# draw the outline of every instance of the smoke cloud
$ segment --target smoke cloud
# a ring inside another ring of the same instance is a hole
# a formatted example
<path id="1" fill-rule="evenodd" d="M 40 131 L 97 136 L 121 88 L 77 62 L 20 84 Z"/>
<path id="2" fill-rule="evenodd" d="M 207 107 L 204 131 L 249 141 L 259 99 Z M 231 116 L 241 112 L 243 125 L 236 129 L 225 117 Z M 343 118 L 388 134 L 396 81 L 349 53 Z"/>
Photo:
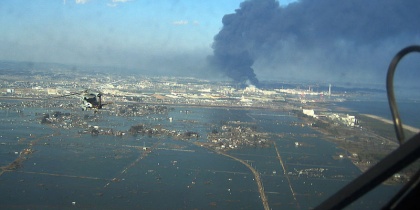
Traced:
<path id="1" fill-rule="evenodd" d="M 223 26 L 220 32 L 214 38 L 213 47 L 213 55 L 208 57 L 208 63 L 215 69 L 220 71 L 236 82 L 244 84 L 248 81 L 258 86 L 257 74 L 268 79 L 279 79 L 296 78 L 326 81 L 338 80 L 347 81 L 361 80 L 370 81 L 379 79 L 381 82 L 385 77 L 388 64 L 397 51 L 406 46 L 420 41 L 420 2 L 416 0 L 397 1 L 393 0 L 354 0 L 348 1 L 326 0 L 301 0 L 282 8 L 276 0 L 249 0 L 241 3 L 239 8 L 232 14 L 225 15 L 222 20 Z"/>

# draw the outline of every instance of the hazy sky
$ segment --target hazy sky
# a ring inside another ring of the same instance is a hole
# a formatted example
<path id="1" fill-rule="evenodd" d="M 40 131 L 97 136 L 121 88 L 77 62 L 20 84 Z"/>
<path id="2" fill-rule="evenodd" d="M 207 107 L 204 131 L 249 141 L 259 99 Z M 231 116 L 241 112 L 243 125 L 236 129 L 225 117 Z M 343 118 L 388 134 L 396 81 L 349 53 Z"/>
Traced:
<path id="1" fill-rule="evenodd" d="M 420 2 L 413 0 L 401 1 L 383 0 L 355 0 L 338 3 L 338 0 L 320 0 L 280 1 L 280 7 L 265 5 L 278 5 L 274 0 L 251 0 L 241 6 L 242 0 L 215 0 L 207 1 L 185 0 L 41 0 L 1 0 L 0 5 L 0 60 L 9 60 L 100 65 L 134 69 L 140 73 L 152 73 L 186 76 L 210 76 L 237 75 L 211 69 L 208 64 L 208 56 L 213 54 L 214 46 L 230 46 L 242 52 L 252 60 L 252 68 L 258 80 L 271 79 L 282 81 L 292 78 L 312 79 L 330 81 L 335 79 L 352 81 L 357 80 L 368 82 L 378 77 L 382 78 L 392 56 L 405 45 L 418 43 L 420 27 L 419 15 Z M 223 25 L 222 21 L 227 14 L 234 14 L 229 16 L 231 25 Z M 408 7 L 399 6 L 408 2 Z M 231 36 L 224 40 L 219 38 Z"/>
<path id="2" fill-rule="evenodd" d="M 1 31 L 0 36 L 2 59 L 65 62 L 69 63 L 115 64 L 128 65 L 134 67 L 143 63 L 134 61 L 136 57 L 141 60 L 146 59 L 155 59 L 156 55 L 169 56 L 176 53 L 208 50 L 213 37 L 221 26 L 221 19 L 225 13 L 233 12 L 235 8 L 239 6 L 239 1 L 213 1 L 203 4 L 193 0 L 187 1 L 159 0 L 161 1 L 147 0 L 124 1 L 120 0 L 92 0 L 88 1 L 76 0 L 59 1 L 25 0 L 0 1 L 0 23 Z"/>
<path id="3" fill-rule="evenodd" d="M 213 38 L 222 26 L 221 18 L 228 13 L 233 13 L 235 9 L 239 7 L 241 0 L 213 0 L 204 2 L 193 0 L 73 0 L 62 1 L 54 0 L 49 1 L 43 0 L 1 0 L 0 5 L 0 60 L 20 60 L 73 63 L 80 64 L 85 63 L 103 65 L 114 65 L 135 68 L 171 68 L 174 63 L 179 61 L 180 65 L 193 64 L 195 56 L 211 53 L 211 45 Z M 165 66 L 166 62 L 170 66 Z"/>

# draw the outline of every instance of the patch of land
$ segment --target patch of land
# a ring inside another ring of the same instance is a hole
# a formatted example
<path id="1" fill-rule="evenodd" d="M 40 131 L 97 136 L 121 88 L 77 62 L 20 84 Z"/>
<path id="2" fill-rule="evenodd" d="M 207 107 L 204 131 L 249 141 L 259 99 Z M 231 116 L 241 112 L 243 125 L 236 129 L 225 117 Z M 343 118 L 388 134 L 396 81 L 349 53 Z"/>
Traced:
<path id="1" fill-rule="evenodd" d="M 363 115 L 377 120 L 390 124 L 394 125 L 393 124 L 395 123 L 391 120 L 389 120 L 375 115 L 367 114 L 361 114 Z M 420 132 L 420 129 L 416 128 L 412 126 L 407 125 L 403 125 L 403 128 L 411 132 L 417 133 Z"/>
<path id="2" fill-rule="evenodd" d="M 341 148 L 347 153 L 343 154 L 338 154 L 336 158 L 348 158 L 363 172 L 367 170 L 385 157 L 397 148 L 399 144 L 396 138 L 394 126 L 392 121 L 374 115 L 362 114 L 356 116 L 360 122 L 360 127 L 353 127 L 341 125 L 338 125 L 327 119 L 318 119 L 298 114 L 298 116 L 308 124 L 312 124 L 313 129 L 323 134 L 325 139 L 329 141 L 337 144 L 337 147 Z M 404 170 L 397 176 L 391 178 L 386 183 L 405 182 L 413 175 L 420 164 L 418 161 Z M 416 128 L 408 126 L 404 126 L 404 132 L 406 136 L 413 136 L 420 131 Z"/>

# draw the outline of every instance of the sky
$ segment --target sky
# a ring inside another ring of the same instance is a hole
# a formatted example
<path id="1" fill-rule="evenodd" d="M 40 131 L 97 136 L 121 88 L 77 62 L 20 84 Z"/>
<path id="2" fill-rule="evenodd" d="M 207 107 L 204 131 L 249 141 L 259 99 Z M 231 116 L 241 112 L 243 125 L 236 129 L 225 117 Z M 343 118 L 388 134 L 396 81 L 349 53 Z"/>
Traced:
<path id="1" fill-rule="evenodd" d="M 192 0 L 163 0 L 159 1 L 147 0 L 134 0 L 130 1 L 120 0 L 80 0 L 52 1 L 36 0 L 32 1 L 18 0 L 6 0 L 0 2 L 0 25 L 1 29 L 0 40 L 2 50 L 0 59 L 7 60 L 22 60 L 90 64 L 119 65 L 135 68 L 152 64 L 161 60 L 176 60 L 189 55 L 209 53 L 213 37 L 222 26 L 221 19 L 224 14 L 233 12 L 239 5 L 240 1 L 210 1 L 205 4 Z"/>
<path id="2" fill-rule="evenodd" d="M 76 0 L 51 1 L 43 0 L 1 0 L 0 5 L 0 60 L 62 63 L 66 64 L 108 66 L 133 70 L 140 74 L 151 74 L 227 78 L 242 83 L 249 81 L 256 83 L 261 80 L 315 80 L 327 83 L 335 80 L 346 81 L 377 82 L 377 77 L 383 77 L 390 60 L 397 51 L 406 45 L 419 43 L 419 21 L 405 21 L 412 19 L 419 20 L 420 1 L 406 0 L 407 7 L 399 6 L 399 1 L 387 0 L 373 0 L 368 2 L 360 0 L 348 1 L 339 3 L 335 0 L 287 0 L 278 2 L 274 0 L 214 0 L 205 2 L 193 0 Z M 404 73 L 406 77 L 412 78 L 418 74 Z M 406 66 L 413 66 L 415 59 L 411 59 Z"/>

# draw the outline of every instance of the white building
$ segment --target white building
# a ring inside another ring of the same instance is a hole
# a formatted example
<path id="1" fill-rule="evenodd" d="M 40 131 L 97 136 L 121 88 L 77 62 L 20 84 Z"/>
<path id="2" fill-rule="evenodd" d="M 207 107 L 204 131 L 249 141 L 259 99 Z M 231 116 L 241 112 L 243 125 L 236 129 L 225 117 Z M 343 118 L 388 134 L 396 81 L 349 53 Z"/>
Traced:
<path id="1" fill-rule="evenodd" d="M 316 116 L 313 109 L 303 109 L 302 112 L 303 110 L 303 114 L 313 117 L 317 117 Z"/>

